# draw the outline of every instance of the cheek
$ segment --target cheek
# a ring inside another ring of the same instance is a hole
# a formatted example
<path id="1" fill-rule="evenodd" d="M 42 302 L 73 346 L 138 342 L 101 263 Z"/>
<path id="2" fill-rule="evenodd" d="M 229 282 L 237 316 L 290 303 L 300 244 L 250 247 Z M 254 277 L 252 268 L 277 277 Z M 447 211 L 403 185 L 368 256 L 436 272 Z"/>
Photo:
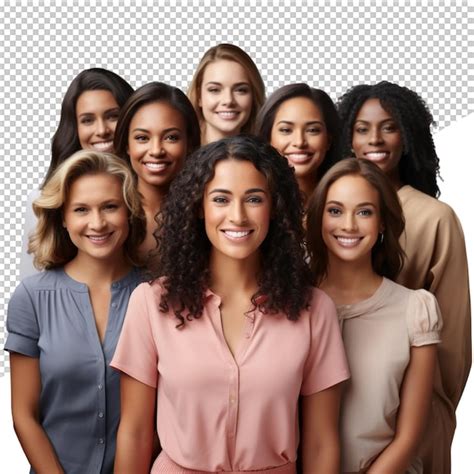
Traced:
<path id="1" fill-rule="evenodd" d="M 88 134 L 87 133 L 87 129 L 79 124 L 77 127 L 77 131 L 78 137 L 82 149 L 86 148 L 87 142 L 87 138 Z"/>

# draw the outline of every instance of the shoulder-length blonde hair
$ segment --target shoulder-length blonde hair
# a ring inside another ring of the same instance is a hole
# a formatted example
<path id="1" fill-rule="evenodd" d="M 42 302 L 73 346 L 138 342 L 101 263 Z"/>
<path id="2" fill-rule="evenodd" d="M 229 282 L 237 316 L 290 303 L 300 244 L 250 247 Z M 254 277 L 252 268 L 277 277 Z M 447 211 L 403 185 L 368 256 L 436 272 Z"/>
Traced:
<path id="1" fill-rule="evenodd" d="M 395 279 L 402 269 L 405 255 L 399 241 L 405 227 L 405 221 L 401 205 L 395 189 L 385 174 L 373 163 L 364 159 L 347 158 L 337 163 L 323 176 L 309 200 L 307 215 L 307 230 L 306 234 L 307 248 L 311 261 L 311 265 L 316 285 L 320 284 L 327 275 L 328 263 L 328 251 L 322 236 L 322 221 L 328 192 L 331 185 L 341 178 L 348 175 L 359 176 L 363 178 L 377 190 L 379 196 L 380 216 L 383 227 L 383 239 L 378 239 L 372 250 L 372 265 L 375 272 L 390 279 Z"/>
<path id="2" fill-rule="evenodd" d="M 73 259 L 77 253 L 77 248 L 72 242 L 67 231 L 63 226 L 63 209 L 73 182 L 84 175 L 106 174 L 116 177 L 121 183 L 124 200 L 129 212 L 130 227 L 129 234 L 124 245 L 125 255 L 133 265 L 138 263 L 138 246 L 143 241 L 146 234 L 146 222 L 139 195 L 134 184 L 133 174 L 124 161 L 112 154 L 87 150 L 81 150 L 72 155 L 59 166 L 43 188 L 40 197 L 33 202 L 33 209 L 38 219 L 36 228 L 29 240 L 28 252 L 34 254 L 34 265 L 38 270 L 49 269 L 64 265 Z"/>
<path id="3" fill-rule="evenodd" d="M 220 60 L 227 60 L 239 63 L 246 71 L 251 88 L 252 98 L 252 107 L 249 118 L 242 128 L 241 133 L 254 133 L 257 113 L 265 101 L 265 86 L 263 80 L 257 67 L 249 55 L 236 45 L 223 43 L 211 48 L 204 54 L 199 63 L 195 72 L 188 91 L 188 96 L 197 114 L 201 127 L 204 120 L 201 107 L 199 105 L 199 99 L 201 95 L 202 82 L 205 69 L 210 63 Z"/>

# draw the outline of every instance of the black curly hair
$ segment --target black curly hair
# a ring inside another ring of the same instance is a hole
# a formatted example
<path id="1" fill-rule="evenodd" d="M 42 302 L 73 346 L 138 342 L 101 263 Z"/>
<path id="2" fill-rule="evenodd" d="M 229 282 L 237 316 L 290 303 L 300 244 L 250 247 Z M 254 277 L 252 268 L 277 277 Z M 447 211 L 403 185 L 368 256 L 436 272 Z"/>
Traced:
<path id="1" fill-rule="evenodd" d="M 354 122 L 361 107 L 369 99 L 375 98 L 379 99 L 382 106 L 393 118 L 401 130 L 403 141 L 403 152 L 398 166 L 401 182 L 409 185 L 433 197 L 439 197 L 440 191 L 436 181 L 439 174 L 439 159 L 436 152 L 430 127 L 435 124 L 432 115 L 423 99 L 415 92 L 409 89 L 387 81 L 383 81 L 373 85 L 357 85 L 345 93 L 338 101 L 337 106 L 342 125 L 340 145 L 339 159 L 351 156 L 352 138 Z"/>
<path id="2" fill-rule="evenodd" d="M 223 160 L 239 160 L 251 162 L 267 179 L 271 195 L 272 209 L 272 218 L 267 236 L 260 247 L 261 257 L 261 268 L 257 278 L 259 289 L 250 299 L 254 307 L 271 314 L 282 312 L 291 320 L 297 320 L 301 311 L 308 306 L 312 284 L 311 272 L 305 260 L 302 197 L 299 192 L 294 172 L 285 159 L 272 147 L 256 137 L 242 135 L 219 140 L 199 149 L 190 156 L 180 173 L 172 183 L 166 200 L 157 219 L 158 227 L 155 234 L 158 244 L 156 251 L 151 255 L 148 267 L 150 281 L 164 276 L 163 285 L 167 292 L 161 298 L 160 309 L 166 313 L 172 307 L 179 322 L 177 327 L 182 327 L 186 320 L 197 319 L 202 315 L 204 296 L 210 284 L 210 272 L 209 265 L 211 245 L 206 233 L 202 212 L 203 198 L 206 184 L 213 179 L 216 163 Z"/>

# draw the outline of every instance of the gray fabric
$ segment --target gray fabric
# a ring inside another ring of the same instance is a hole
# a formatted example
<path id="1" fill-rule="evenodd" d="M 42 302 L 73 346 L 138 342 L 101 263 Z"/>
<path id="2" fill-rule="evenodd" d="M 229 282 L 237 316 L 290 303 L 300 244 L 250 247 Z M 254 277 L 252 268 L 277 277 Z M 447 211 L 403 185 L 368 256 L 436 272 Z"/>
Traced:
<path id="1" fill-rule="evenodd" d="M 135 269 L 122 279 L 112 284 L 110 311 L 103 346 L 97 332 L 87 286 L 72 279 L 61 268 L 42 272 L 27 278 L 20 283 L 10 300 L 7 321 L 8 337 L 4 349 L 39 358 L 42 386 L 40 401 L 40 420 L 55 449 L 66 474 L 112 473 L 116 436 L 120 416 L 119 373 L 109 366 L 115 350 L 130 295 L 139 282 L 139 272 Z"/>

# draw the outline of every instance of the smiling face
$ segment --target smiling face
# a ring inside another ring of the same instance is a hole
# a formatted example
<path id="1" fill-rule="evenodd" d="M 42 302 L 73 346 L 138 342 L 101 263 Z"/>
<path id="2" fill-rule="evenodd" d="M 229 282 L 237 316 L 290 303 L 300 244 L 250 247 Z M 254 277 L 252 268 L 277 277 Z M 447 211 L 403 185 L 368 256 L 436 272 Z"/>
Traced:
<path id="1" fill-rule="evenodd" d="M 330 142 L 323 116 L 319 108 L 307 97 L 297 97 L 284 101 L 277 110 L 271 132 L 270 142 L 282 155 L 286 157 L 290 165 L 295 168 L 296 177 L 301 179 L 308 178 L 316 179 L 316 171 L 324 159 L 325 155 L 329 148 Z"/>
<path id="2" fill-rule="evenodd" d="M 118 178 L 107 174 L 83 175 L 76 179 L 71 185 L 67 199 L 64 205 L 63 218 L 63 224 L 66 228 L 72 242 L 78 249 L 77 259 L 85 257 L 107 261 L 115 261 L 118 255 L 123 256 L 123 246 L 129 233 L 128 210 L 123 198 L 122 185 Z"/>
<path id="3" fill-rule="evenodd" d="M 252 109 L 252 89 L 245 69 L 238 62 L 227 60 L 219 60 L 208 64 L 204 70 L 198 103 L 201 108 L 205 126 L 205 142 L 208 143 L 229 136 L 237 135 L 248 120 Z"/>
<path id="4" fill-rule="evenodd" d="M 382 106 L 379 99 L 374 98 L 366 100 L 359 111 L 354 122 L 352 137 L 352 147 L 357 158 L 364 158 L 376 163 L 383 172 L 393 178 L 398 177 L 398 165 L 403 152 L 403 141 L 401 131 L 398 125 L 391 115 Z"/>
<path id="5" fill-rule="evenodd" d="M 255 167 L 251 162 L 231 159 L 227 159 L 216 163 L 214 177 L 205 187 L 203 202 L 203 210 L 206 234 L 212 246 L 212 253 L 214 258 L 218 258 L 243 260 L 255 257 L 261 244 L 267 235 L 270 223 L 271 209 L 271 198 L 266 177 L 260 172 Z"/>
<path id="6" fill-rule="evenodd" d="M 340 261 L 354 263 L 358 265 L 371 265 L 371 252 L 378 239 L 379 233 L 383 231 L 380 215 L 379 193 L 364 177 L 353 175 L 348 175 L 340 178 L 331 185 L 328 190 L 322 221 L 322 236 L 328 251 L 329 262 L 334 259 Z"/>
<path id="7" fill-rule="evenodd" d="M 161 187 L 167 187 L 181 168 L 187 149 L 186 125 L 182 114 L 166 102 L 155 102 L 143 106 L 136 112 L 130 123 L 128 138 L 128 152 L 132 166 L 138 177 L 139 186 L 145 184 Z"/>
<path id="8" fill-rule="evenodd" d="M 104 152 L 113 152 L 113 139 L 119 113 L 119 107 L 112 93 L 107 90 L 89 90 L 82 93 L 79 97 L 76 103 L 76 111 L 77 131 L 80 144 L 82 149 L 91 149 Z"/>

